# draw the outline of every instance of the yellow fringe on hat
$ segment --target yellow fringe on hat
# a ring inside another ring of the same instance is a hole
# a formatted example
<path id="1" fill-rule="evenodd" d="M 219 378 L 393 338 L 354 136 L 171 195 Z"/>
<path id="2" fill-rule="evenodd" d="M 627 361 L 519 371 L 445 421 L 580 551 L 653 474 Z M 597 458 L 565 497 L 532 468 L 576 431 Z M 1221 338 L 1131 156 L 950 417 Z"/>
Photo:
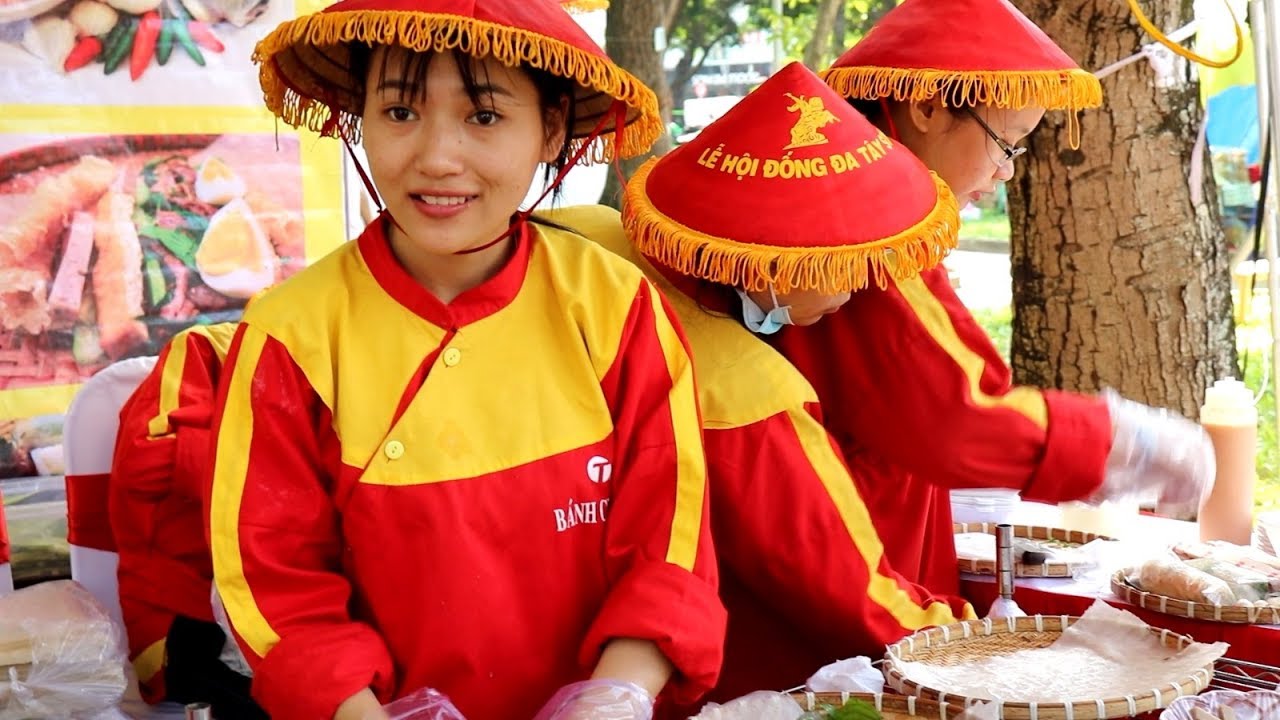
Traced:
<path id="1" fill-rule="evenodd" d="M 609 0 L 565 0 L 562 4 L 565 8 L 572 12 L 588 12 L 598 10 L 607 10 L 609 6 Z"/>
<path id="2" fill-rule="evenodd" d="M 1092 74 L 1080 69 L 1037 71 L 957 71 L 930 69 L 910 69 L 870 66 L 828 68 L 819 74 L 828 85 L 846 98 L 869 100 L 885 98 L 900 101 L 919 101 L 941 96 L 947 106 L 967 106 L 988 104 L 1003 108 L 1020 109 L 1033 105 L 1053 110 L 1074 110 L 1099 107 L 1102 103 L 1102 89 L 1099 80 Z"/>
<path id="3" fill-rule="evenodd" d="M 664 130 L 656 96 L 646 85 L 610 61 L 560 41 L 516 27 L 452 15 L 405 11 L 353 11 L 345 12 L 317 12 L 281 24 L 256 45 L 252 60 L 261 65 L 259 77 L 267 107 L 286 123 L 332 136 L 335 122 L 337 133 L 350 142 L 359 142 L 359 117 L 350 109 L 333 104 L 342 93 L 354 98 L 351 88 L 333 87 L 329 99 L 311 96 L 316 89 L 322 92 L 327 88 L 294 88 L 275 66 L 274 57 L 298 45 L 333 46 L 355 43 L 397 46 L 421 53 L 459 50 L 476 58 L 491 57 L 509 66 L 527 65 L 576 82 L 620 101 L 641 114 L 626 125 L 623 148 L 615 148 L 616 140 L 612 130 L 600 135 L 584 157 L 583 162 L 608 162 L 617 156 L 628 157 L 645 154 Z M 577 134 L 573 150 L 585 139 Z"/>
<path id="4" fill-rule="evenodd" d="M 655 158 L 641 166 L 628 184 L 624 195 L 623 224 L 630 238 L 643 254 L 683 274 L 751 291 L 763 291 L 772 285 L 779 294 L 799 290 L 812 290 L 829 295 L 866 289 L 871 279 L 883 290 L 890 279 L 910 278 L 937 265 L 958 244 L 959 208 L 953 193 L 937 175 L 932 173 L 938 199 L 928 214 L 915 225 L 895 235 L 863 244 L 828 247 L 779 247 L 740 242 L 710 235 L 685 227 L 653 206 L 644 188 L 651 170 L 659 160 Z"/>

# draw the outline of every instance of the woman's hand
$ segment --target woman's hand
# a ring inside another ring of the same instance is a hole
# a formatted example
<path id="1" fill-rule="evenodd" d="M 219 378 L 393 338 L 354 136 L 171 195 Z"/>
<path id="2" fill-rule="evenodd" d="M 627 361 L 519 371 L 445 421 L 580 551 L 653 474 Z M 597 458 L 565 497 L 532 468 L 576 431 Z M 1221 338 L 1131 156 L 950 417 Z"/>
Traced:
<path id="1" fill-rule="evenodd" d="M 383 709 L 371 689 L 365 688 L 341 703 L 334 716 L 334 720 L 389 720 L 389 716 Z"/>

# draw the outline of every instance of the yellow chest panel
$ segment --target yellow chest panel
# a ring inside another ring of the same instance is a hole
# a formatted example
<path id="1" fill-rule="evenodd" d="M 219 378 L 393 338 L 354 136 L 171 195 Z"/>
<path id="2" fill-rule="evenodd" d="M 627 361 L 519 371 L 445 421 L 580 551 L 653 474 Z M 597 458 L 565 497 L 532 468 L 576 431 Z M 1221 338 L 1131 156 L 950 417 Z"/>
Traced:
<path id="1" fill-rule="evenodd" d="M 403 307 L 376 282 L 352 243 L 256 303 L 248 320 L 283 343 L 332 414 L 345 465 L 365 469 L 364 482 L 392 485 L 420 484 L 475 477 L 509 469 L 603 441 L 611 435 L 614 421 L 599 381 L 614 363 L 623 328 L 642 276 L 574 235 L 540 230 L 531 253 L 528 273 L 516 300 L 494 314 L 461 328 L 445 343 L 448 332 Z M 434 364 L 398 422 L 392 425 L 396 409 L 421 363 L 439 348 Z"/>

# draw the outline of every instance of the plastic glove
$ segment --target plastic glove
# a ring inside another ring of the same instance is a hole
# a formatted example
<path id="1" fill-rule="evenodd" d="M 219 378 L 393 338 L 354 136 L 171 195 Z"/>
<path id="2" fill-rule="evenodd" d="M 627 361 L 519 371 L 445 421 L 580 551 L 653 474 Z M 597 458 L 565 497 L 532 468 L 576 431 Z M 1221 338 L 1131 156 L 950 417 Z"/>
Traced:
<path id="1" fill-rule="evenodd" d="M 1169 410 L 1153 408 L 1123 398 L 1113 390 L 1107 388 L 1102 394 L 1110 413 L 1113 436 L 1102 487 L 1087 502 L 1132 499 L 1157 490 L 1162 511 L 1181 516 L 1193 515 L 1212 488 L 1215 472 L 1215 460 L 1211 439 L 1202 427 Z"/>
<path id="2" fill-rule="evenodd" d="M 650 720 L 653 716 L 653 701 L 644 689 L 633 683 L 598 679 L 575 683 L 561 688 L 535 716 L 535 720 Z"/>
<path id="3" fill-rule="evenodd" d="M 383 707 L 390 720 L 465 720 L 465 718 L 445 695 L 433 689 L 422 688 Z"/>

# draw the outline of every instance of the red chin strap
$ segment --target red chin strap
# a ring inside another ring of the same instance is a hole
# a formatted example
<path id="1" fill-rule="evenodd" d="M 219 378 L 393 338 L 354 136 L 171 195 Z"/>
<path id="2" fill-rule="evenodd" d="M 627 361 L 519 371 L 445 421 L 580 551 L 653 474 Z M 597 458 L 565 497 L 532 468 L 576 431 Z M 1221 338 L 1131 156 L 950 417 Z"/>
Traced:
<path id="1" fill-rule="evenodd" d="M 609 112 L 605 113 L 595 127 L 533 204 L 526 210 L 518 212 L 515 219 L 503 234 L 491 241 L 480 246 L 455 253 L 455 255 L 468 255 L 486 250 L 510 237 L 523 226 L 536 208 L 559 187 L 569 172 L 577 165 L 593 143 L 603 132 L 609 121 L 613 120 L 616 153 L 620 153 L 623 146 L 626 118 L 626 107 L 624 103 L 615 100 Z"/>
<path id="2" fill-rule="evenodd" d="M 890 107 L 885 97 L 881 97 L 879 100 L 882 112 L 888 125 L 891 139 L 896 142 L 900 142 L 900 138 L 893 120 Z"/>

